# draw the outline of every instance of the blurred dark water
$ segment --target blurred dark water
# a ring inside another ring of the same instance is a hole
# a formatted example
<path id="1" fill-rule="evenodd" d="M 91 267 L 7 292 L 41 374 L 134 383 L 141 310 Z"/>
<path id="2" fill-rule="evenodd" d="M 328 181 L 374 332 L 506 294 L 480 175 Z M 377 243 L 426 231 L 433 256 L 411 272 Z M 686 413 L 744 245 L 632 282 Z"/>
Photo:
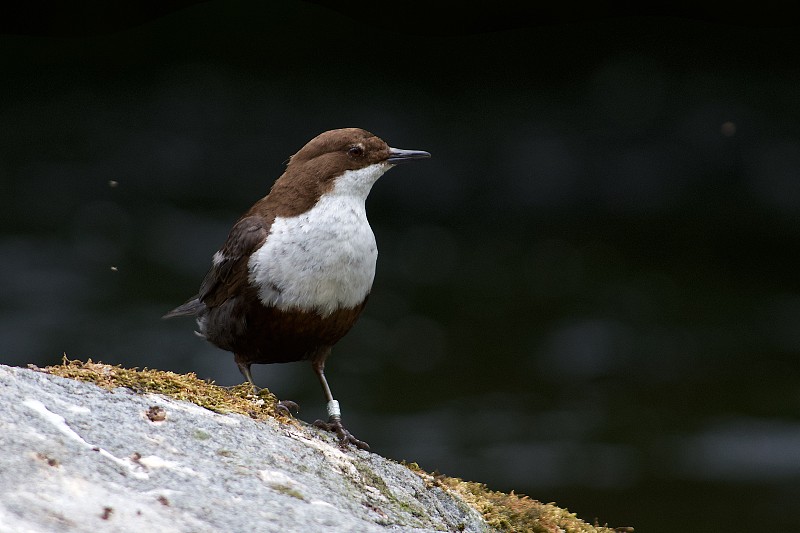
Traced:
<path id="1" fill-rule="evenodd" d="M 796 497 L 800 484 L 800 150 L 800 61 L 790 52 L 800 40 L 796 29 L 732 26 L 673 18 L 622 18 L 464 35 L 409 34 L 359 22 L 312 4 L 271 5 L 208 2 L 127 30 L 82 38 L 0 35 L 0 194 L 4 214 L 0 240 L 0 362 L 13 365 L 58 363 L 62 356 L 198 374 L 225 386 L 243 381 L 230 356 L 193 337 L 191 321 L 163 321 L 158 317 L 193 294 L 235 218 L 268 190 L 286 158 L 322 130 L 348 126 L 365 127 L 397 147 L 429 150 L 432 160 L 391 170 L 375 187 L 367 205 L 381 253 L 371 303 L 357 326 L 335 349 L 327 373 L 350 428 L 381 454 L 569 507 L 583 517 L 646 531 L 736 531 L 800 529 Z M 306 364 L 254 367 L 256 381 L 302 405 L 301 419 L 320 418 L 325 410 L 316 380 Z"/>

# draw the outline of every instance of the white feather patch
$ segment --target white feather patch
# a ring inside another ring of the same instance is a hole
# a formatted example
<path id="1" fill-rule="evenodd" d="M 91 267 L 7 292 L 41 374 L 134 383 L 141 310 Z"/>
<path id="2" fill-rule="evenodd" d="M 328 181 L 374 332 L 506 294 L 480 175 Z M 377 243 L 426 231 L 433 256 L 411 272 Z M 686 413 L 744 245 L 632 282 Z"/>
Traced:
<path id="1" fill-rule="evenodd" d="M 218 266 L 225 260 L 225 256 L 223 255 L 221 251 L 217 251 L 213 256 L 212 258 L 212 262 L 214 266 Z"/>
<path id="2" fill-rule="evenodd" d="M 381 163 L 353 171 L 348 171 L 338 177 L 332 190 L 324 195 L 309 211 L 294 217 L 277 217 L 272 224 L 267 240 L 251 257 L 248 264 L 250 282 L 258 288 L 262 303 L 284 310 L 300 309 L 309 311 L 313 310 L 325 317 L 340 308 L 352 308 L 362 303 L 370 291 L 374 277 L 377 257 L 377 245 L 366 215 L 365 200 L 375 182 L 391 165 Z"/>

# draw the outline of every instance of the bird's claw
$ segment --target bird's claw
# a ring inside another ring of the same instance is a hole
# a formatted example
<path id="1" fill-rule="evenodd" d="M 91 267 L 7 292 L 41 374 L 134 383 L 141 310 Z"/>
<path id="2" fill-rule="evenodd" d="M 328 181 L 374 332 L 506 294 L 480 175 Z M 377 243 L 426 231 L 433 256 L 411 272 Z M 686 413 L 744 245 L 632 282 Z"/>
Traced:
<path id="1" fill-rule="evenodd" d="M 296 402 L 288 400 L 282 400 L 277 403 L 275 407 L 276 411 L 288 417 L 292 416 L 292 411 L 299 412 L 299 406 Z"/>
<path id="2" fill-rule="evenodd" d="M 367 443 L 356 438 L 346 429 L 343 426 L 340 418 L 330 418 L 328 422 L 317 420 L 312 424 L 318 428 L 335 433 L 339 439 L 339 444 L 343 447 L 347 444 L 351 444 L 360 449 L 369 451 L 370 447 Z"/>

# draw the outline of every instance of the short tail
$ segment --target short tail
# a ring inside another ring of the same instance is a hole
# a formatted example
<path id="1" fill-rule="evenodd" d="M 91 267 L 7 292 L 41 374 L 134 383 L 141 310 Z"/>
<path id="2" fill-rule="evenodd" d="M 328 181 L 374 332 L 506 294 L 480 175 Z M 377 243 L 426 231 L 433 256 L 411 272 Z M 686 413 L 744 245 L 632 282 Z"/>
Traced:
<path id="1" fill-rule="evenodd" d="M 167 313 L 161 318 L 166 319 L 183 316 L 196 316 L 206 310 L 206 305 L 196 297 Z"/>

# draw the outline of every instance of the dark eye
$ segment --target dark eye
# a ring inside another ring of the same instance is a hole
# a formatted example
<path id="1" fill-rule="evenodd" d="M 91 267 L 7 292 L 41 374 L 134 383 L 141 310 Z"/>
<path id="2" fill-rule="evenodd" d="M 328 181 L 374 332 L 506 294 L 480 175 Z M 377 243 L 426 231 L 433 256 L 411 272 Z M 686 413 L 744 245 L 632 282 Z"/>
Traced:
<path id="1" fill-rule="evenodd" d="M 363 155 L 363 148 L 360 146 L 353 146 L 349 148 L 348 153 L 350 156 L 357 157 Z"/>

